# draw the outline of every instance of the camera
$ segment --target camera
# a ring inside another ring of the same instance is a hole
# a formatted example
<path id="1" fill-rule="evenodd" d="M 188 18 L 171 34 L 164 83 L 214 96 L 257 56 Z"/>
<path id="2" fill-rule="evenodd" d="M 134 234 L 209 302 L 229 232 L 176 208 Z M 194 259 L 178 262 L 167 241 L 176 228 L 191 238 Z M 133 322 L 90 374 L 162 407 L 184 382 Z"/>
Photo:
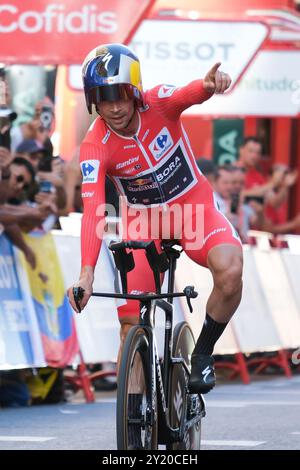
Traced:
<path id="1" fill-rule="evenodd" d="M 39 191 L 41 192 L 48 193 L 52 193 L 54 188 L 53 184 L 49 181 L 41 181 L 39 184 Z"/>
<path id="2" fill-rule="evenodd" d="M 231 201 L 230 212 L 233 214 L 237 214 L 238 209 L 239 205 L 240 199 L 239 193 L 233 193 L 231 196 Z"/>
<path id="3" fill-rule="evenodd" d="M 264 204 L 264 197 L 262 196 L 254 196 L 248 195 L 250 196 L 246 196 L 244 201 L 245 203 L 246 204 L 247 204 L 252 201 L 254 201 L 262 205 Z"/>
<path id="4" fill-rule="evenodd" d="M 42 127 L 47 130 L 50 130 L 52 124 L 53 118 L 53 111 L 51 107 L 47 106 L 43 106 L 41 110 L 40 117 L 40 122 Z"/>
<path id="5" fill-rule="evenodd" d="M 17 117 L 17 114 L 5 106 L 0 107 L 0 146 L 7 148 L 9 151 L 11 145 L 10 130 L 12 121 Z"/>
<path id="6" fill-rule="evenodd" d="M 1 131 L 1 128 L 0 130 L 0 147 L 4 147 L 8 150 L 10 150 L 11 145 L 10 130 L 11 129 L 6 130 L 3 134 Z M 0 119 L 2 119 L 1 117 Z"/>
<path id="7" fill-rule="evenodd" d="M 40 161 L 38 167 L 38 171 L 49 172 L 53 171 L 52 170 L 52 156 L 50 155 L 45 155 Z"/>

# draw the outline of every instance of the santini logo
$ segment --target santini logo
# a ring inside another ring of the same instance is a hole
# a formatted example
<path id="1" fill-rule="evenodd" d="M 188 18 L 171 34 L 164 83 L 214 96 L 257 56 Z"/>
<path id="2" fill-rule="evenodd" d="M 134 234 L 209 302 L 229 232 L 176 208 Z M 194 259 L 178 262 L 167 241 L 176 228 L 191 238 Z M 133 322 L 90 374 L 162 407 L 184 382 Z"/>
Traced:
<path id="1" fill-rule="evenodd" d="M 139 160 L 139 156 L 131 158 L 130 159 L 124 162 L 121 162 L 117 164 L 115 168 L 117 169 L 117 170 L 125 167 L 132 164 L 133 163 L 137 162 Z"/>
<path id="2" fill-rule="evenodd" d="M 83 177 L 83 179 L 82 184 L 91 183 L 96 183 L 98 180 L 98 176 L 99 166 L 100 162 L 97 160 L 88 160 L 81 163 L 81 169 Z"/>
<path id="3" fill-rule="evenodd" d="M 94 192 L 83 192 L 82 194 L 82 198 L 89 198 L 94 196 Z"/>

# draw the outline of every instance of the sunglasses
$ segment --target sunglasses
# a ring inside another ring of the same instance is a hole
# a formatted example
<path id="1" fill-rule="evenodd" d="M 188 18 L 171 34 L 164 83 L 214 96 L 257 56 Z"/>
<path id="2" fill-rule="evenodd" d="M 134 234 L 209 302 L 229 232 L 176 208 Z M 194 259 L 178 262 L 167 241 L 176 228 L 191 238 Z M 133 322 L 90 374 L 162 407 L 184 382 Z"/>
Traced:
<path id="1" fill-rule="evenodd" d="M 36 153 L 31 153 L 29 156 L 30 159 L 34 161 L 40 160 L 42 157 L 43 156 L 42 153 L 38 152 Z"/>
<path id="2" fill-rule="evenodd" d="M 9 168 L 7 169 L 2 170 L 2 180 L 6 180 L 10 179 L 11 175 L 11 171 Z M 1 182 L 1 178 L 0 180 Z"/>
<path id="3" fill-rule="evenodd" d="M 30 184 L 25 182 L 25 177 L 22 175 L 17 175 L 16 178 L 17 183 L 24 183 L 23 185 L 23 189 L 26 190 L 28 190 L 30 186 Z"/>

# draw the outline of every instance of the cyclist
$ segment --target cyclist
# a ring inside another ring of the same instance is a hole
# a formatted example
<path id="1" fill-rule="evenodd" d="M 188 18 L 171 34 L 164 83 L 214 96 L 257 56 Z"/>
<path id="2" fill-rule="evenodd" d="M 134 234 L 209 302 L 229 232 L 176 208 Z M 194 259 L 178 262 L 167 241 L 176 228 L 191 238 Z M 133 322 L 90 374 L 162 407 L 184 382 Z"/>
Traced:
<path id="1" fill-rule="evenodd" d="M 73 287 L 82 287 L 85 292 L 80 308 L 85 307 L 91 295 L 94 275 L 94 269 L 99 253 L 103 232 L 105 212 L 104 200 L 105 176 L 109 176 L 120 194 L 126 196 L 128 208 L 138 207 L 144 215 L 151 217 L 153 207 L 163 207 L 169 211 L 175 207 L 193 206 L 190 215 L 192 222 L 196 222 L 200 205 L 204 208 L 202 229 L 204 233 L 201 242 L 190 248 L 190 239 L 184 232 L 185 225 L 189 222 L 187 218 L 182 221 L 183 234 L 178 235 L 176 226 L 172 228 L 170 237 L 177 239 L 188 256 L 197 263 L 210 269 L 213 277 L 214 286 L 207 303 L 206 318 L 191 358 L 192 366 L 189 387 L 191 392 L 207 393 L 215 384 L 214 363 L 212 356 L 214 346 L 240 302 L 242 289 L 242 252 L 240 240 L 232 226 L 215 205 L 212 188 L 197 167 L 187 136 L 180 121 L 182 111 L 195 104 L 199 104 L 208 99 L 215 93 L 222 93 L 229 88 L 231 81 L 229 75 L 219 70 L 220 63 L 215 64 L 202 80 L 196 80 L 180 88 L 167 85 L 159 85 L 145 92 L 142 87 L 139 59 L 128 47 L 120 44 L 108 44 L 99 46 L 90 52 L 83 63 L 83 81 L 87 107 L 90 114 L 94 105 L 98 115 L 88 131 L 81 147 L 80 158 L 83 177 L 82 194 L 84 205 L 81 240 L 82 267 L 79 281 L 68 290 L 71 306 L 77 311 L 72 292 Z M 144 253 L 138 249 L 135 255 L 135 269 L 128 273 L 128 291 L 154 291 L 154 282 Z M 138 320 L 138 301 L 128 301 L 126 305 L 119 307 L 118 312 L 121 328 L 121 348 L 128 331 Z M 160 230 L 164 223 L 163 216 L 160 220 Z M 149 230 L 147 238 L 152 239 Z"/>

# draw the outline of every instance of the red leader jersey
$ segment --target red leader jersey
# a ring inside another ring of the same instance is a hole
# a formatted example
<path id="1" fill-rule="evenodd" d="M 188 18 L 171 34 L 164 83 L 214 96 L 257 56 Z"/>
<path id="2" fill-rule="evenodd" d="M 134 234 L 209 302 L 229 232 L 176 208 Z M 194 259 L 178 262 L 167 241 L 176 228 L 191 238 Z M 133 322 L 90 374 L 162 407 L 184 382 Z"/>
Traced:
<path id="1" fill-rule="evenodd" d="M 202 80 L 195 80 L 186 86 L 179 88 L 167 85 L 160 85 L 144 93 L 144 107 L 138 109 L 139 125 L 136 134 L 130 137 L 124 137 L 114 131 L 99 116 L 93 122 L 82 143 L 80 151 L 80 164 L 83 177 L 82 192 L 84 211 L 82 222 L 81 245 L 82 265 L 95 266 L 100 250 L 102 238 L 99 222 L 104 216 L 104 210 L 98 207 L 105 205 L 105 176 L 109 176 L 119 192 L 127 197 L 128 204 L 137 207 L 150 207 L 165 204 L 179 203 L 184 200 L 187 194 L 207 181 L 198 168 L 188 139 L 180 120 L 181 113 L 190 106 L 201 103 L 213 95 L 204 90 Z"/>

